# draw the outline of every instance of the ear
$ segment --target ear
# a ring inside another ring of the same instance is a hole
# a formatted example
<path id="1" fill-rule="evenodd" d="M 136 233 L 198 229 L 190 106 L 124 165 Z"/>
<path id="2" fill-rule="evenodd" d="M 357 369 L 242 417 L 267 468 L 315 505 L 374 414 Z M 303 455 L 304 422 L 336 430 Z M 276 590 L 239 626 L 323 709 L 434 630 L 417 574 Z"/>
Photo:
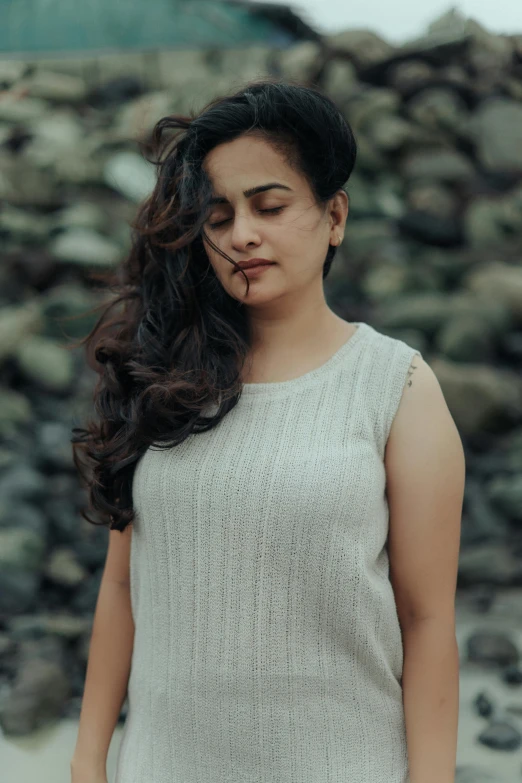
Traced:
<path id="1" fill-rule="evenodd" d="M 335 228 L 341 236 L 344 234 L 349 208 L 349 203 L 348 194 L 343 189 L 339 189 L 332 199 L 332 205 L 330 211 L 330 215 L 332 222 L 332 228 Z"/>

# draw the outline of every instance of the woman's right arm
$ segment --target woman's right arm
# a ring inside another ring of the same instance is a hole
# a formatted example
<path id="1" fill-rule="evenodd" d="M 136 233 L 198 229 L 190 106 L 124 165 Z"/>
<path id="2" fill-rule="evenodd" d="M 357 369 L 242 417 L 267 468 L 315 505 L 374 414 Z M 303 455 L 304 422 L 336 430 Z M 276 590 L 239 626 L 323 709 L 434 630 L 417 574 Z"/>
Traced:
<path id="1" fill-rule="evenodd" d="M 131 664 L 134 633 L 134 624 L 131 610 L 129 565 L 132 524 L 122 532 L 109 530 L 109 546 L 94 616 L 76 745 L 71 762 L 71 783 L 106 783 L 106 761 L 111 740 L 126 694 Z"/>

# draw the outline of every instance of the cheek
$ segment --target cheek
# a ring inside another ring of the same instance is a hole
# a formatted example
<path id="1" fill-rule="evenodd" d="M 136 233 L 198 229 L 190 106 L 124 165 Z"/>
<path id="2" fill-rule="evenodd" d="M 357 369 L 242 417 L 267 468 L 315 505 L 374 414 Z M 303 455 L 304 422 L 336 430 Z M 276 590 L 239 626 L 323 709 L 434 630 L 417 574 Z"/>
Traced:
<path id="1" fill-rule="evenodd" d="M 234 266 L 227 260 L 215 253 L 207 252 L 207 255 L 209 259 L 209 263 L 212 268 L 215 275 L 219 282 L 227 286 L 229 278 Z"/>

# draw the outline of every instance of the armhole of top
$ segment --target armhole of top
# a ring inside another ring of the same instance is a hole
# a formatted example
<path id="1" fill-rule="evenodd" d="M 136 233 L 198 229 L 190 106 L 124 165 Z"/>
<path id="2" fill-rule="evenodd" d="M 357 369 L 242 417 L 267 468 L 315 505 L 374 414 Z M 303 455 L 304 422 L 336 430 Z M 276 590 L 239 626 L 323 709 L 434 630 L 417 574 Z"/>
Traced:
<path id="1" fill-rule="evenodd" d="M 398 346 L 389 366 L 389 374 L 385 383 L 385 393 L 384 414 L 382 418 L 381 446 L 382 454 L 384 453 L 394 419 L 398 410 L 403 394 L 409 383 L 412 372 L 412 366 L 417 358 L 422 358 L 422 353 L 417 349 L 399 340 Z"/>

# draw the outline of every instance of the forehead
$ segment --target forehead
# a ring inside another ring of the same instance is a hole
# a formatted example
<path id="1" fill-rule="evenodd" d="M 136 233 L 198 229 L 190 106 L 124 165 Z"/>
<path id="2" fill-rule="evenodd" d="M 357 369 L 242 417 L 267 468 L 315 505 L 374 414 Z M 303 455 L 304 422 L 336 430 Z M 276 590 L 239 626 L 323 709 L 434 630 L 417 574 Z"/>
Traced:
<path id="1" fill-rule="evenodd" d="M 250 136 L 242 136 L 232 141 L 221 144 L 210 151 L 205 158 L 204 167 L 212 183 L 214 199 L 213 203 L 219 203 L 232 198 L 249 198 L 259 192 L 272 191 L 267 185 L 278 185 L 277 193 L 281 195 L 285 192 L 291 192 L 300 186 L 300 178 L 298 174 L 286 161 L 283 155 L 265 140 Z"/>

